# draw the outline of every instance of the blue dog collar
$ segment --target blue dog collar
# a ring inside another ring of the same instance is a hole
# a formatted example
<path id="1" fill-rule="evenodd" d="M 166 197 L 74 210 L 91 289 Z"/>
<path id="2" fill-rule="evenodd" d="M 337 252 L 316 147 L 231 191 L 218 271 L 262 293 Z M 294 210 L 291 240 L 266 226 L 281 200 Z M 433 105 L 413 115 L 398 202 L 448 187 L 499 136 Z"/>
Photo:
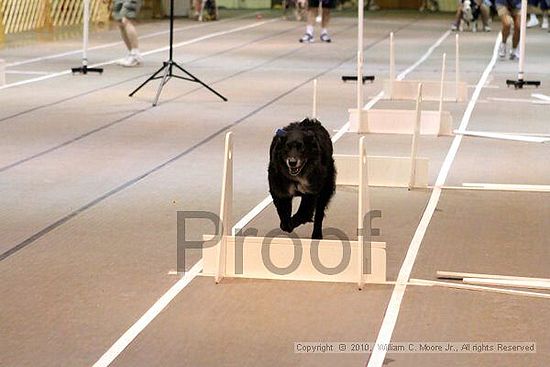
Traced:
<path id="1" fill-rule="evenodd" d="M 282 137 L 286 136 L 287 132 L 284 130 L 279 128 L 279 129 L 276 130 L 276 134 L 278 137 Z"/>

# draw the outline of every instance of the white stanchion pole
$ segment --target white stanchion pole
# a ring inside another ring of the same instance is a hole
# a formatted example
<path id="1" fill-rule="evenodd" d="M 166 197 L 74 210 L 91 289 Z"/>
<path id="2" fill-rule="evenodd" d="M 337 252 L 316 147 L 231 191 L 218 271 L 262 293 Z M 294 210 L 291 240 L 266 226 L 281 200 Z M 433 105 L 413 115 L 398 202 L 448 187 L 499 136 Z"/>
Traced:
<path id="1" fill-rule="evenodd" d="M 365 228 L 365 219 L 370 210 L 370 202 L 368 182 L 368 160 L 365 137 L 366 136 L 360 137 L 359 146 L 359 160 L 360 158 L 358 173 L 359 177 L 358 208 L 358 277 L 358 289 L 362 289 L 365 283 L 365 272 L 370 272 L 371 270 L 369 263 L 365 264 L 365 255 L 369 256 L 368 261 L 372 261 L 372 256 L 371 245 L 369 235 L 367 232 L 371 228 Z M 366 240 L 370 242 L 367 245 Z"/>
<path id="2" fill-rule="evenodd" d="M 521 4 L 520 23 L 521 23 L 520 30 L 520 57 L 518 65 L 518 81 L 523 81 L 524 77 L 524 66 L 525 56 L 526 34 L 526 30 L 527 8 L 527 0 L 522 0 Z"/>
<path id="3" fill-rule="evenodd" d="M 393 87 L 395 79 L 395 63 L 394 42 L 394 34 L 392 31 L 390 34 L 390 58 L 389 79 L 390 83 L 389 88 L 389 99 L 393 99 Z"/>
<path id="4" fill-rule="evenodd" d="M 357 92 L 356 90 L 357 98 L 357 121 L 358 131 L 363 131 L 368 132 L 368 129 L 364 129 L 362 126 L 363 115 L 362 111 L 363 105 L 363 57 L 364 31 L 364 0 L 359 0 L 358 5 L 358 25 L 357 48 Z"/>
<path id="5" fill-rule="evenodd" d="M 312 118 L 316 119 L 317 117 L 317 106 L 318 92 L 317 85 L 318 81 L 319 80 L 315 79 L 313 81 L 313 97 L 312 114 Z"/>
<path id="6" fill-rule="evenodd" d="M 4 60 L 2 59 L 0 59 L 0 86 L 4 85 L 6 83 L 5 74 L 5 70 L 6 64 Z"/>
<path id="7" fill-rule="evenodd" d="M 422 83 L 418 83 L 418 88 L 416 104 L 416 117 L 413 135 L 411 145 L 411 155 L 410 176 L 408 188 L 410 190 L 415 187 L 416 177 L 416 163 L 418 144 L 418 140 L 420 133 L 421 118 L 422 88 Z"/>
<path id="8" fill-rule="evenodd" d="M 83 31 L 83 55 L 82 60 L 83 66 L 87 66 L 88 65 L 87 54 L 89 39 L 89 31 L 90 9 L 90 0 L 84 0 Z"/>
<path id="9" fill-rule="evenodd" d="M 524 67 L 525 63 L 526 47 L 526 32 L 527 10 L 527 0 L 521 0 L 520 24 L 520 36 L 519 53 L 520 51 L 518 66 L 518 80 L 507 80 L 506 82 L 508 86 L 513 85 L 517 89 L 522 89 L 524 85 L 530 85 L 538 87 L 542 83 L 539 81 L 528 81 L 524 80 L 524 74 L 525 70 Z"/>
<path id="10" fill-rule="evenodd" d="M 458 103 L 459 97 L 459 85 L 460 79 L 459 58 L 459 53 L 460 49 L 459 48 L 459 34 L 457 33 L 455 37 L 455 44 L 456 42 L 455 49 L 455 99 Z"/>
<path id="11" fill-rule="evenodd" d="M 89 33 L 90 11 L 90 0 L 83 0 L 84 7 L 83 14 L 83 44 L 82 67 L 72 68 L 72 72 L 75 73 L 87 74 L 89 72 L 96 72 L 101 74 L 104 70 L 101 68 L 88 68 L 88 55 L 87 57 L 89 38 Z"/>

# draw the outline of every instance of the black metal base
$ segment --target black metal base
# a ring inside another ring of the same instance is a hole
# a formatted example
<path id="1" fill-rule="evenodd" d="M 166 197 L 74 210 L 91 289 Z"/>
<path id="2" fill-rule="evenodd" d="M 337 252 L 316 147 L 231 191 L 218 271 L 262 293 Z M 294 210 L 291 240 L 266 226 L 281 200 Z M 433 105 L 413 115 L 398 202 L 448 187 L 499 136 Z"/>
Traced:
<path id="1" fill-rule="evenodd" d="M 224 101 L 228 99 L 216 91 L 199 79 L 180 66 L 172 60 L 167 60 L 169 61 L 163 62 L 163 66 L 159 69 L 137 88 L 128 95 L 131 97 L 148 83 L 154 80 L 162 79 L 160 84 L 154 101 L 152 106 L 157 106 L 158 102 L 162 89 L 167 82 L 173 77 L 179 79 L 195 82 L 200 84 L 216 95 Z M 174 74 L 173 70 L 174 66 L 189 77 L 186 77 Z"/>
<path id="2" fill-rule="evenodd" d="M 522 89 L 524 85 L 525 86 L 534 86 L 538 88 L 541 84 L 541 82 L 539 81 L 528 81 L 521 79 L 517 79 L 519 80 L 507 80 L 506 83 L 508 87 L 512 85 L 517 89 Z"/>
<path id="3" fill-rule="evenodd" d="M 103 72 L 103 68 L 90 68 L 86 65 L 82 65 L 84 66 L 73 68 L 71 69 L 73 74 L 80 73 L 78 74 L 83 74 L 85 75 L 92 72 L 102 74 Z"/>
<path id="4" fill-rule="evenodd" d="M 342 76 L 342 80 L 343 82 L 352 81 L 357 81 L 359 77 L 355 76 Z M 366 81 L 372 82 L 371 83 L 375 80 L 375 76 L 363 76 L 362 81 L 363 85 Z"/>

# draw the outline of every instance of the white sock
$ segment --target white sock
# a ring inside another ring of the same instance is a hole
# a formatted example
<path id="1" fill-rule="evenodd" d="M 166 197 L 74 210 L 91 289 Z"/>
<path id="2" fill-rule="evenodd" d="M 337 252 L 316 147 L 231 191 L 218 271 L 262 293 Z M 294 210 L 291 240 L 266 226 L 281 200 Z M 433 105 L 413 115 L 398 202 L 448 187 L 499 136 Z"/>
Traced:
<path id="1" fill-rule="evenodd" d="M 530 16 L 530 21 L 534 21 L 537 20 L 536 15 L 533 13 L 531 13 Z"/>
<path id="2" fill-rule="evenodd" d="M 131 55 L 139 55 L 140 53 L 139 49 L 135 48 L 136 49 L 132 49 L 130 52 Z"/>
<path id="3" fill-rule="evenodd" d="M 307 25 L 306 28 L 306 33 L 310 35 L 313 35 L 313 26 L 311 25 Z"/>
<path id="4" fill-rule="evenodd" d="M 323 28 L 321 33 L 324 34 L 328 34 L 328 32 L 327 28 Z"/>

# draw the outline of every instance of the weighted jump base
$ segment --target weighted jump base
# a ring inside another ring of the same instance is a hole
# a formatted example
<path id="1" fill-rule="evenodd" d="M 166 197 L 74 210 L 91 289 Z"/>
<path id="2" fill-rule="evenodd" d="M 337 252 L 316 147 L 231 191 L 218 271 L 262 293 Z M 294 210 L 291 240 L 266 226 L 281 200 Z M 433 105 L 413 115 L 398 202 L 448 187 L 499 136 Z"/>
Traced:
<path id="1" fill-rule="evenodd" d="M 352 81 L 357 81 L 359 77 L 355 76 L 342 76 L 342 80 L 343 82 Z M 362 79 L 363 84 L 367 81 L 373 82 L 375 80 L 375 76 L 363 76 Z"/>
<path id="2" fill-rule="evenodd" d="M 507 80 L 506 83 L 508 87 L 512 85 L 513 85 L 515 89 L 523 89 L 524 86 L 534 86 L 537 88 L 541 85 L 541 81 L 527 81 L 520 79 L 516 80 Z"/>

